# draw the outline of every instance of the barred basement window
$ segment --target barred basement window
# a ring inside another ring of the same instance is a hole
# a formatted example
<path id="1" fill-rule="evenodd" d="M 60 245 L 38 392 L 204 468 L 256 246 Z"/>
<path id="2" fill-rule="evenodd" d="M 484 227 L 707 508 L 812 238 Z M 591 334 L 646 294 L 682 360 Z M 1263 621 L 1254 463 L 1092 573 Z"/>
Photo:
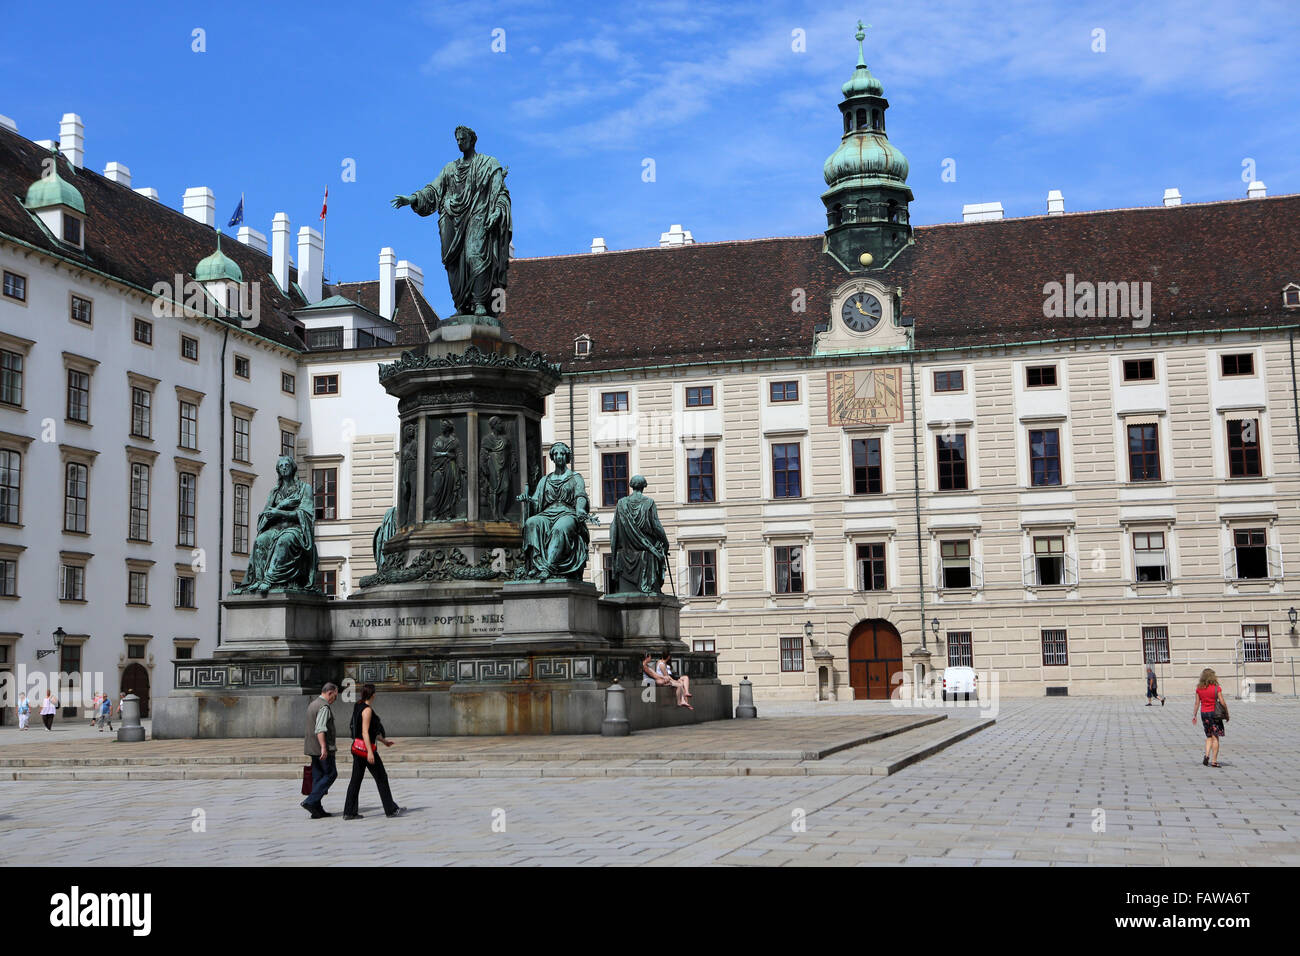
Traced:
<path id="1" fill-rule="evenodd" d="M 947 635 L 947 662 L 949 667 L 973 667 L 973 653 L 971 631 L 949 631 Z"/>
<path id="2" fill-rule="evenodd" d="M 802 638 L 780 638 L 780 654 L 781 672 L 804 671 L 804 663 Z"/>
<path id="3" fill-rule="evenodd" d="M 1168 632 L 1167 626 L 1150 626 L 1142 628 L 1144 663 L 1170 663 Z"/>
<path id="4" fill-rule="evenodd" d="M 1042 661 L 1044 666 L 1067 666 L 1068 662 L 1067 631 L 1063 629 L 1043 629 L 1041 633 L 1042 649 Z"/>
<path id="5" fill-rule="evenodd" d="M 1272 662 L 1269 628 L 1267 625 L 1242 625 L 1243 659 L 1245 663 L 1253 663 Z"/>

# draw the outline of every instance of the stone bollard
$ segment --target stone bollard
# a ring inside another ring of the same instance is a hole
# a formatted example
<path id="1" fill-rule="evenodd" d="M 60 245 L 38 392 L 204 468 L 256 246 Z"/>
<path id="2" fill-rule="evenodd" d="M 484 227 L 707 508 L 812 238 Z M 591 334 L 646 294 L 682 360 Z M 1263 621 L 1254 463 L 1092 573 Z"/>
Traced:
<path id="1" fill-rule="evenodd" d="M 122 742 L 142 742 L 147 738 L 140 719 L 140 700 L 135 694 L 129 694 L 122 700 L 120 717 L 121 725 L 117 734 L 117 741 Z"/>
<path id="2" fill-rule="evenodd" d="M 605 716 L 601 726 L 601 736 L 626 736 L 630 734 L 630 724 L 627 717 L 625 691 L 616 677 L 606 690 L 605 701 Z"/>
<path id="3" fill-rule="evenodd" d="M 758 715 L 753 702 L 752 685 L 746 675 L 740 683 L 739 700 L 735 713 L 736 719 L 749 718 L 754 718 Z"/>

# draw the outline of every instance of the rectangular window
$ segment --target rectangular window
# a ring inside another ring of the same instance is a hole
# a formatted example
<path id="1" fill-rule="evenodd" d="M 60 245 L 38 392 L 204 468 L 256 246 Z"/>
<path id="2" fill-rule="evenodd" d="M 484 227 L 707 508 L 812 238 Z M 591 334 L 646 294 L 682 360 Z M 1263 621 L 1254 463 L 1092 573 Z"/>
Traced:
<path id="1" fill-rule="evenodd" d="M 1248 376 L 1254 374 L 1253 353 L 1225 354 L 1221 356 L 1222 377 L 1239 376 Z"/>
<path id="2" fill-rule="evenodd" d="M 1158 435 L 1158 425 L 1153 423 L 1127 425 L 1127 429 L 1130 481 L 1159 481 L 1161 477 Z"/>
<path id="3" fill-rule="evenodd" d="M 714 449 L 711 448 L 687 449 L 688 502 L 714 502 L 715 497 Z"/>
<path id="4" fill-rule="evenodd" d="M 176 646 L 175 651 L 175 659 L 180 660 L 188 660 L 193 658 L 193 648 L 189 646 Z"/>
<path id="5" fill-rule="evenodd" d="M 323 594 L 330 598 L 337 598 L 338 594 L 338 589 L 337 570 L 321 570 L 321 589 Z"/>
<path id="6" fill-rule="evenodd" d="M 881 591 L 887 589 L 886 565 L 886 551 L 884 543 L 857 544 L 856 553 L 857 557 L 859 590 L 868 591 Z"/>
<path id="7" fill-rule="evenodd" d="M 281 430 L 281 435 L 280 456 L 283 457 L 295 458 L 296 452 L 296 434 L 287 430 Z"/>
<path id="8" fill-rule="evenodd" d="M 883 493 L 883 471 L 881 459 L 881 439 L 877 438 L 852 439 L 853 494 L 857 495 L 878 494 Z"/>
<path id="9" fill-rule="evenodd" d="M 245 463 L 249 462 L 251 453 L 250 448 L 250 420 L 234 414 L 233 419 L 233 456 L 234 460 Z"/>
<path id="10" fill-rule="evenodd" d="M 178 575 L 176 579 L 175 596 L 175 607 L 182 609 L 194 609 L 196 605 L 196 578 L 185 575 Z"/>
<path id="11" fill-rule="evenodd" d="M 1041 586 L 1052 586 L 1065 584 L 1065 558 L 1063 537 L 1034 537 L 1033 542 L 1037 584 Z"/>
<path id="12" fill-rule="evenodd" d="M 17 560 L 3 557 L 0 561 L 0 597 L 17 597 L 16 585 L 17 573 Z"/>
<path id="13" fill-rule="evenodd" d="M 801 498 L 800 447 L 798 443 L 784 443 L 772 445 L 773 491 L 773 498 Z"/>
<path id="14" fill-rule="evenodd" d="M 181 357 L 189 360 L 198 361 L 199 343 L 198 339 L 187 335 L 181 335 Z"/>
<path id="15" fill-rule="evenodd" d="M 688 554 L 689 579 L 690 593 L 691 597 L 708 597 L 717 595 L 716 550 L 690 550 Z"/>
<path id="16" fill-rule="evenodd" d="M 128 575 L 128 604 L 139 606 L 148 606 L 148 572 L 139 570 L 129 570 Z"/>
<path id="17" fill-rule="evenodd" d="M 90 389 L 90 375 L 77 369 L 67 369 L 67 420 L 84 423 L 89 423 Z"/>
<path id="18" fill-rule="evenodd" d="M 1042 661 L 1044 666 L 1064 666 L 1068 665 L 1067 631 L 1063 629 L 1043 629 L 1041 633 L 1042 651 Z"/>
<path id="19" fill-rule="evenodd" d="M 959 392 L 964 390 L 964 372 L 959 370 L 934 371 L 934 389 L 935 393 L 946 392 Z"/>
<path id="20" fill-rule="evenodd" d="M 197 487 L 197 478 L 194 474 L 183 472 L 178 475 L 178 524 L 177 545 L 194 548 L 196 539 Z"/>
<path id="21" fill-rule="evenodd" d="M 785 672 L 804 671 L 803 647 L 802 638 L 780 638 L 780 647 L 781 670 Z"/>
<path id="22" fill-rule="evenodd" d="M 315 517 L 319 520 L 335 520 L 337 511 L 337 468 L 312 469 L 313 487 L 315 494 Z"/>
<path id="23" fill-rule="evenodd" d="M 143 388 L 131 387 L 131 436 L 142 438 L 151 438 L 151 407 L 152 395 L 150 391 Z"/>
<path id="24" fill-rule="evenodd" d="M 942 588 L 947 589 L 964 589 L 972 587 L 971 561 L 971 546 L 969 541 L 942 541 L 940 545 L 942 572 Z"/>
<path id="25" fill-rule="evenodd" d="M 85 601 L 85 571 L 84 566 L 61 564 L 60 600 L 71 601 Z"/>
<path id="26" fill-rule="evenodd" d="M 189 402 L 180 401 L 179 406 L 179 444 L 183 449 L 197 450 L 198 405 Z"/>
<path id="27" fill-rule="evenodd" d="M 344 348 L 344 329 L 340 327 L 333 328 L 313 329 L 307 331 L 307 345 L 310 350 L 336 350 Z"/>
<path id="28" fill-rule="evenodd" d="M 685 400 L 687 408 L 700 407 L 710 407 L 714 405 L 714 390 L 712 386 L 693 386 L 685 388 Z"/>
<path id="29" fill-rule="evenodd" d="M 239 554 L 247 554 L 249 550 L 249 523 L 250 501 L 250 486 L 243 484 L 234 484 L 233 489 L 233 523 L 232 552 Z"/>
<path id="30" fill-rule="evenodd" d="M 716 641 L 713 639 L 697 639 L 692 641 L 692 651 L 697 652 L 716 653 Z"/>
<path id="31" fill-rule="evenodd" d="M 1243 659 L 1245 663 L 1263 663 L 1272 661 L 1269 629 L 1267 625 L 1242 625 Z"/>
<path id="32" fill-rule="evenodd" d="M 338 374 L 325 374 L 312 376 L 312 392 L 314 396 L 322 396 L 335 395 L 339 393 L 339 378 Z"/>
<path id="33" fill-rule="evenodd" d="M 27 297 L 26 292 L 27 285 L 26 278 L 11 272 L 5 271 L 3 275 L 3 296 L 25 302 Z"/>
<path id="34" fill-rule="evenodd" d="M 70 462 L 65 466 L 65 488 L 64 531 L 79 533 L 87 533 L 88 485 L 88 467 L 82 463 Z"/>
<path id="35" fill-rule="evenodd" d="M 973 653 L 971 635 L 970 631 L 948 631 L 947 636 L 947 665 L 951 667 L 973 667 Z"/>
<path id="36" fill-rule="evenodd" d="M 770 402 L 776 403 L 785 402 L 797 402 L 799 398 L 799 384 L 797 380 L 790 381 L 770 382 L 769 387 Z"/>
<path id="37" fill-rule="evenodd" d="M 74 294 L 70 296 L 70 316 L 72 320 L 88 325 L 92 324 L 92 304 L 90 300 L 81 297 Z"/>
<path id="38" fill-rule="evenodd" d="M 129 502 L 129 521 L 128 538 L 137 541 L 148 541 L 149 531 L 150 466 L 144 463 L 136 462 L 131 464 Z"/>
<path id="39" fill-rule="evenodd" d="M 1057 369 L 1055 365 L 1047 365 L 1043 366 L 1026 366 L 1026 388 L 1043 387 L 1051 387 L 1057 385 Z"/>
<path id="40" fill-rule="evenodd" d="M 1142 628 L 1144 663 L 1150 664 L 1170 662 L 1168 631 L 1167 626 L 1150 626 Z"/>
<path id="41" fill-rule="evenodd" d="M 18 524 L 20 516 L 21 482 L 21 456 L 18 452 L 6 449 L 0 449 L 0 523 Z"/>
<path id="42" fill-rule="evenodd" d="M 23 400 L 24 368 L 24 354 L 7 350 L 0 350 L 0 403 L 21 407 Z"/>
<path id="43" fill-rule="evenodd" d="M 1265 529 L 1244 529 L 1234 531 L 1234 546 L 1236 566 L 1236 579 L 1255 579 L 1268 577 L 1268 561 Z"/>
<path id="44" fill-rule="evenodd" d="M 281 388 L 283 392 L 291 395 L 295 393 L 296 389 L 296 377 L 291 373 L 282 371 L 281 380 Z"/>
<path id="45" fill-rule="evenodd" d="M 629 393 L 625 391 L 619 391 L 615 392 L 605 392 L 601 393 L 601 408 L 602 412 L 616 412 L 627 411 L 629 407 Z"/>
<path id="46" fill-rule="evenodd" d="M 607 453 L 601 455 L 602 477 L 602 504 L 606 507 L 614 507 L 618 500 L 629 494 L 629 466 L 627 453 Z"/>
<path id="47" fill-rule="evenodd" d="M 776 546 L 774 550 L 775 580 L 775 593 L 787 594 L 804 593 L 804 583 L 802 553 L 802 546 Z"/>
<path id="48" fill-rule="evenodd" d="M 1168 579 L 1168 565 L 1165 544 L 1165 536 L 1163 532 L 1134 532 L 1133 537 L 1135 576 L 1137 582 L 1162 582 Z"/>
<path id="49" fill-rule="evenodd" d="M 936 438 L 937 456 L 937 473 L 939 490 L 962 490 L 968 488 L 966 439 L 966 435 L 954 435 L 950 439 L 939 434 Z"/>
<path id="50" fill-rule="evenodd" d="M 234 376 L 249 381 L 251 374 L 251 365 L 250 361 L 247 357 L 236 355 L 234 358 Z"/>
<path id="51" fill-rule="evenodd" d="M 138 317 L 133 320 L 133 340 L 137 343 L 152 346 L 153 324 Z"/>
<path id="52" fill-rule="evenodd" d="M 62 229 L 62 235 L 63 241 L 69 244 L 80 247 L 82 243 L 82 227 L 81 220 L 65 213 L 63 216 Z"/>
<path id="53" fill-rule="evenodd" d="M 1259 423 L 1257 419 L 1232 419 L 1227 422 L 1229 467 L 1230 477 L 1262 477 L 1262 468 L 1259 438 Z"/>
<path id="54" fill-rule="evenodd" d="M 1031 486 L 1056 486 L 1061 484 L 1061 467 L 1059 429 L 1029 430 L 1031 477 Z"/>
<path id="55" fill-rule="evenodd" d="M 146 647 L 145 643 L 132 643 L 128 645 L 127 654 L 127 659 L 144 659 L 145 655 Z"/>
<path id="56" fill-rule="evenodd" d="M 1124 382 L 1145 381 L 1151 381 L 1155 379 L 1154 358 L 1132 359 L 1123 361 L 1123 378 Z"/>

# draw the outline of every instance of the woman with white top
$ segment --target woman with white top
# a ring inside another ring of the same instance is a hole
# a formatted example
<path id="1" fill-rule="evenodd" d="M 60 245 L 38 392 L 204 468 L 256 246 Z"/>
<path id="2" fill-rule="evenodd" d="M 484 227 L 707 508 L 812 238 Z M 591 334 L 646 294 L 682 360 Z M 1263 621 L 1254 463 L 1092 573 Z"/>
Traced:
<path id="1" fill-rule="evenodd" d="M 665 650 L 656 666 L 656 673 L 659 678 L 676 689 L 678 706 L 683 706 L 693 710 L 693 706 L 689 704 L 688 699 L 693 696 L 689 691 L 689 677 L 684 675 L 678 679 L 672 678 L 671 665 L 671 652 Z"/>
<path id="2" fill-rule="evenodd" d="M 45 697 L 40 712 L 41 716 L 46 729 L 52 731 L 53 722 L 58 702 L 52 691 L 49 691 Z"/>

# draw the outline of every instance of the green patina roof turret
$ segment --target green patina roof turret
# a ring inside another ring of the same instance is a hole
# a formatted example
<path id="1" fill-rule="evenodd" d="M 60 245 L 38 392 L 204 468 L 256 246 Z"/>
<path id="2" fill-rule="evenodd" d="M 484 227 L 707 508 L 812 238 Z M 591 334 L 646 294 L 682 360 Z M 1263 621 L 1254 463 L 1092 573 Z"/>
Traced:
<path id="1" fill-rule="evenodd" d="M 243 282 L 242 271 L 236 263 L 221 252 L 220 245 L 221 232 L 217 230 L 217 249 L 213 254 L 205 258 L 197 265 L 194 275 L 196 280 L 200 282 L 227 280 L 238 282 Z"/>
<path id="2" fill-rule="evenodd" d="M 26 208 L 33 211 L 61 205 L 66 206 L 85 216 L 84 201 L 79 191 L 59 175 L 57 161 L 58 152 L 56 143 L 51 150 L 49 174 L 40 178 L 28 188 L 25 203 Z"/>
<path id="3" fill-rule="evenodd" d="M 855 36 L 859 45 L 859 54 L 858 63 L 852 78 L 842 86 L 842 94 L 847 98 L 859 95 L 872 95 L 879 96 L 883 95 L 883 87 L 879 80 L 871 73 L 865 62 L 863 47 L 865 36 L 863 25 L 859 20 L 858 30 Z"/>

